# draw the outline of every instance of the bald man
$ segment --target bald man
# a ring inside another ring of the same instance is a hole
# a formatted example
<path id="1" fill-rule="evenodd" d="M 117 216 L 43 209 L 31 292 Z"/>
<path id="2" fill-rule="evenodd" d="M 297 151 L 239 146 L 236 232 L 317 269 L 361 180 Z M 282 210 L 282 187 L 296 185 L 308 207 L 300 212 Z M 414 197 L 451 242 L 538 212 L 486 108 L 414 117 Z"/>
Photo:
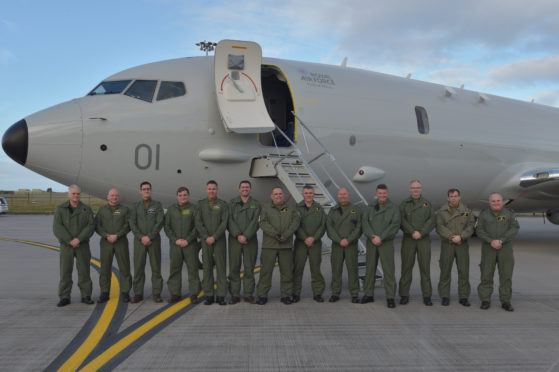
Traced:
<path id="1" fill-rule="evenodd" d="M 489 198 L 490 207 L 482 210 L 479 216 L 477 228 L 477 235 L 482 242 L 482 253 L 480 266 L 481 272 L 481 281 L 478 287 L 478 292 L 481 302 L 480 308 L 484 310 L 489 309 L 491 297 L 493 290 L 493 279 L 496 266 L 498 265 L 499 273 L 499 296 L 501 303 L 501 307 L 506 311 L 512 312 L 514 309 L 511 304 L 512 286 L 512 277 L 514 265 L 513 247 L 512 242 L 519 230 L 519 225 L 515 215 L 512 211 L 503 207 L 503 197 L 498 193 L 492 193 Z"/>
<path id="2" fill-rule="evenodd" d="M 339 202 L 329 212 L 327 216 L 327 235 L 332 241 L 331 266 L 332 270 L 331 295 L 328 302 L 336 302 L 340 299 L 340 295 L 342 287 L 342 281 L 343 265 L 345 260 L 348 275 L 348 285 L 352 303 L 359 303 L 358 258 L 358 240 L 361 235 L 362 218 L 361 211 L 349 201 L 350 196 L 347 189 L 343 188 L 338 191 L 337 197 Z"/>
<path id="3" fill-rule="evenodd" d="M 129 223 L 129 208 L 120 204 L 120 192 L 115 188 L 111 188 L 108 193 L 107 198 L 108 203 L 100 207 L 95 218 L 96 231 L 100 236 L 101 267 L 100 271 L 99 282 L 101 293 L 98 303 L 103 303 L 109 300 L 110 294 L 111 273 L 113 258 L 116 256 L 120 277 L 120 290 L 122 294 L 122 299 L 125 303 L 130 301 L 129 293 L 132 283 L 132 278 L 130 272 L 130 262 L 129 247 L 127 235 L 130 230 Z"/>

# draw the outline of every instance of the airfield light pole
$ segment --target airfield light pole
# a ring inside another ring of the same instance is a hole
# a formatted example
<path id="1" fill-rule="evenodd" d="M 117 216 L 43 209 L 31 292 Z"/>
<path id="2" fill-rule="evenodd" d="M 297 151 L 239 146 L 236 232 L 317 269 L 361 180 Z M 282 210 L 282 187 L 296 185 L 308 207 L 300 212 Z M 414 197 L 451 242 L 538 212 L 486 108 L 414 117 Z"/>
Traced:
<path id="1" fill-rule="evenodd" d="M 206 56 L 208 56 L 208 52 L 212 51 L 214 50 L 217 43 L 211 42 L 203 41 L 201 42 L 195 44 L 195 45 L 200 47 L 200 50 L 206 52 Z"/>

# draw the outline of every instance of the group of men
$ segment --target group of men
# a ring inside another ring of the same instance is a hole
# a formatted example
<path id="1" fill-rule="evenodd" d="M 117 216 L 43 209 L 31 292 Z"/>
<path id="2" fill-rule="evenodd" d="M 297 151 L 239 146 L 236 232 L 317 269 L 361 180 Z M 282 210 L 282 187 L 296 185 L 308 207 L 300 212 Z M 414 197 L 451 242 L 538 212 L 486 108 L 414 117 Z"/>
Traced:
<path id="1" fill-rule="evenodd" d="M 452 265 L 455 259 L 458 271 L 458 294 L 460 304 L 470 307 L 469 258 L 468 240 L 474 232 L 475 219 L 472 211 L 461 202 L 459 189 L 449 189 L 447 202 L 436 214 L 431 203 L 423 198 L 421 184 L 417 179 L 410 182 L 410 196 L 398 207 L 388 199 L 388 187 L 383 184 L 377 185 L 375 201 L 362 210 L 352 203 L 347 188 L 339 189 L 337 196 L 338 203 L 327 212 L 314 199 L 314 188 L 308 185 L 303 188 L 303 200 L 295 206 L 286 204 L 282 188 L 272 188 L 271 202 L 263 206 L 251 196 L 251 183 L 245 180 L 239 183 L 239 195 L 228 203 L 217 197 L 218 185 L 213 179 L 206 184 L 206 198 L 195 204 L 189 201 L 190 191 L 184 186 L 177 190 L 177 203 L 170 206 L 165 214 L 160 202 L 151 199 L 152 187 L 148 181 L 140 185 L 141 200 L 129 208 L 121 204 L 118 189 L 109 190 L 106 205 L 100 208 L 95 218 L 89 206 L 80 202 L 80 188 L 75 185 L 69 186 L 68 201 L 57 207 L 53 230 L 61 245 L 60 264 L 59 307 L 70 304 L 73 260 L 75 256 L 82 302 L 91 305 L 92 284 L 89 273 L 89 240 L 95 230 L 101 237 L 100 304 L 109 300 L 112 262 L 116 255 L 120 276 L 121 299 L 135 303 L 143 301 L 146 257 L 150 259 L 153 301 L 162 303 L 161 246 L 160 232 L 163 228 L 170 242 L 169 304 L 182 300 L 182 266 L 186 262 L 191 302 L 198 303 L 201 289 L 205 295 L 204 304 L 238 304 L 241 300 L 241 286 L 245 302 L 263 305 L 267 303 L 275 264 L 279 265 L 281 302 L 287 305 L 300 301 L 304 268 L 309 260 L 313 298 L 317 302 L 324 302 L 325 280 L 321 273 L 322 239 L 325 233 L 331 240 L 331 266 L 332 274 L 330 302 L 338 302 L 341 293 L 343 265 L 346 265 L 351 302 L 365 304 L 374 301 L 376 270 L 379 260 L 384 274 L 383 279 L 387 306 L 394 309 L 396 293 L 394 239 L 399 230 L 403 231 L 399 288 L 400 305 L 409 304 L 413 268 L 417 257 L 420 272 L 423 303 L 432 307 L 432 288 L 430 276 L 431 247 L 430 232 L 435 228 L 441 239 L 439 295 L 443 306 L 449 306 Z M 489 207 L 480 213 L 476 234 L 482 240 L 481 279 L 478 289 L 482 310 L 490 307 L 495 267 L 499 267 L 499 292 L 502 308 L 511 312 L 511 282 L 514 263 L 512 242 L 519 229 L 514 213 L 504 208 L 501 194 L 494 193 L 489 196 Z M 363 297 L 359 299 L 358 258 L 358 241 L 363 234 L 366 240 L 366 272 Z M 257 286 L 254 275 L 258 253 L 257 232 L 260 228 L 262 233 L 260 260 L 260 277 Z M 132 280 L 127 235 L 130 230 L 134 235 L 133 263 L 134 273 Z M 198 272 L 198 253 L 202 249 L 203 277 L 201 281 Z M 227 280 L 227 256 L 229 256 L 229 284 Z M 132 287 L 135 295 L 130 299 L 129 291 Z M 228 291 L 232 297 L 226 301 Z"/>

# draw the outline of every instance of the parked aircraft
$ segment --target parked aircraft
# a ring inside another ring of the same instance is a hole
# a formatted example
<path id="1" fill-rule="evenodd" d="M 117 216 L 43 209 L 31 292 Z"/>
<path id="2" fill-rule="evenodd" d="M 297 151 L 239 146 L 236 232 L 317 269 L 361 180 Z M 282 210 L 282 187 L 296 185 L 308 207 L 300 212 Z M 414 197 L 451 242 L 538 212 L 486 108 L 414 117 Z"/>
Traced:
<path id="1" fill-rule="evenodd" d="M 267 203 L 272 186 L 283 184 L 296 200 L 301 186 L 306 183 L 316 184 L 324 204 L 332 203 L 332 196 L 340 186 L 348 187 L 355 200 L 372 200 L 377 183 L 387 183 L 392 201 L 399 202 L 408 196 L 409 180 L 422 180 L 425 197 L 437 204 L 445 203 L 447 188 L 456 187 L 462 191 L 462 199 L 472 208 L 483 208 L 491 191 L 501 192 L 509 206 L 518 211 L 549 211 L 551 222 L 559 224 L 559 156 L 558 137 L 559 109 L 553 107 L 353 68 L 262 57 L 261 46 L 252 42 L 225 40 L 217 44 L 215 56 L 183 58 L 152 63 L 125 70 L 108 77 L 86 95 L 30 115 L 10 127 L 1 139 L 4 151 L 19 164 L 63 184 L 79 183 L 87 193 L 104 196 L 110 187 L 119 187 L 124 202 L 137 201 L 139 185 L 144 180 L 152 181 L 155 199 L 172 204 L 177 186 L 186 185 L 191 189 L 193 200 L 203 198 L 206 180 L 215 179 L 219 184 L 219 195 L 223 198 L 235 197 L 237 184 L 244 179 L 251 179 L 256 197 Z"/>

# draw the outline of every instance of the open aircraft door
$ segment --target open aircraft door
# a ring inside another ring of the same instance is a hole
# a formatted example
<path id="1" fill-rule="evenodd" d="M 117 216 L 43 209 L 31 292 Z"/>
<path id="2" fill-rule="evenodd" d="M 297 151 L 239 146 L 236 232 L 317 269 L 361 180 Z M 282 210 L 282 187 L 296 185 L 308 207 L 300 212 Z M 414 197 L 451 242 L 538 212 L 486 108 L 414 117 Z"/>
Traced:
<path id="1" fill-rule="evenodd" d="M 261 83 L 261 67 L 262 51 L 260 46 L 253 42 L 229 40 L 222 40 L 216 46 L 214 62 L 215 83 L 218 107 L 226 130 L 238 133 L 266 133 L 274 130 L 275 126 L 268 113 L 263 98 Z"/>

